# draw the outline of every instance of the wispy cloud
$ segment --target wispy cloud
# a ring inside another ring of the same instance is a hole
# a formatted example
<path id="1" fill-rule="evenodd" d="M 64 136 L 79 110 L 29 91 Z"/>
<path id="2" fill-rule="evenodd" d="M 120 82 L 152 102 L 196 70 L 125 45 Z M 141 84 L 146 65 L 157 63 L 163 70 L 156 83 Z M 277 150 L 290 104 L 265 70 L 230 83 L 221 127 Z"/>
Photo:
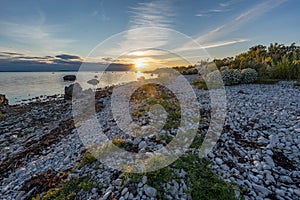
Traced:
<path id="1" fill-rule="evenodd" d="M 219 3 L 219 6 L 224 7 L 228 7 L 243 1 L 245 0 L 231 0 L 221 3 Z"/>
<path id="2" fill-rule="evenodd" d="M 96 9 L 92 11 L 90 15 L 93 17 L 100 17 L 100 19 L 104 22 L 109 21 L 110 19 L 110 18 L 106 13 L 104 7 L 104 0 L 101 0 L 99 4 L 99 9 Z"/>
<path id="3" fill-rule="evenodd" d="M 54 52 L 60 49 L 68 46 L 76 40 L 65 38 L 56 37 L 56 33 L 63 31 L 63 26 L 56 25 L 30 24 L 25 24 L 6 21 L 1 20 L 0 23 L 1 30 L 0 31 L 0 35 L 18 43 L 31 49 L 39 49 L 39 53 L 47 53 L 50 51 Z"/>
<path id="4" fill-rule="evenodd" d="M 271 10 L 288 0 L 267 0 L 269 1 L 265 1 L 242 13 L 233 20 L 232 21 L 217 28 L 213 30 L 208 33 L 197 38 L 196 41 L 200 43 L 205 43 L 213 40 L 221 36 L 223 36 L 236 30 L 250 21 L 256 19 L 261 16 L 265 13 Z"/>
<path id="5" fill-rule="evenodd" d="M 212 16 L 213 14 L 222 13 L 228 12 L 232 10 L 230 9 L 226 9 L 222 8 L 220 9 L 212 9 L 208 11 L 204 11 L 197 14 L 195 16 L 199 17 L 208 16 Z"/>
<path id="6" fill-rule="evenodd" d="M 219 47 L 228 45 L 237 44 L 235 43 L 240 43 L 248 41 L 248 39 L 235 39 L 237 40 L 232 40 L 222 41 L 206 44 L 205 44 L 201 47 L 205 49 L 206 49 Z"/>
<path id="7" fill-rule="evenodd" d="M 249 22 L 258 18 L 267 12 L 275 8 L 283 3 L 287 1 L 288 0 L 267 0 L 262 3 L 258 4 L 252 8 L 242 13 L 235 18 L 231 21 L 211 31 L 204 35 L 202 35 L 198 37 L 193 41 L 195 41 L 207 48 L 209 47 L 212 48 L 211 45 L 206 45 L 204 44 L 208 44 L 213 41 L 217 41 L 219 37 L 223 37 L 234 31 L 239 29 L 241 27 Z M 223 43 L 225 42 L 218 44 L 212 46 L 214 47 L 221 46 L 242 42 L 244 42 L 244 40 L 234 40 Z M 187 51 L 192 47 L 195 45 L 191 43 L 187 43 L 180 48 L 175 50 L 178 51 Z M 230 4 L 237 1 L 227 1 L 226 6 Z"/>
<path id="8" fill-rule="evenodd" d="M 130 11 L 128 12 L 132 14 L 129 24 L 129 29 L 126 34 L 121 35 L 124 37 L 120 43 L 118 49 L 115 48 L 107 52 L 110 54 L 116 54 L 119 55 L 126 52 L 143 48 L 159 48 L 167 42 L 168 38 L 168 31 L 164 28 L 172 28 L 172 23 L 171 17 L 175 14 L 172 12 L 172 8 L 168 0 L 160 1 L 156 0 L 154 1 L 139 3 L 134 7 L 129 7 Z M 163 28 L 158 33 L 157 28 Z M 113 55 L 106 55 L 111 56 Z"/>

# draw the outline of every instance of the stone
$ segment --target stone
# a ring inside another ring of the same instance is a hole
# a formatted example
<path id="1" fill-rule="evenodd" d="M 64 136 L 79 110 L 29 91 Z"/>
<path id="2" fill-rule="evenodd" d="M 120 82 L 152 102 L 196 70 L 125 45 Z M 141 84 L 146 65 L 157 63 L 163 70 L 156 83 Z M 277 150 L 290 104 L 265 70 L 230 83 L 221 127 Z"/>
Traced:
<path id="1" fill-rule="evenodd" d="M 82 88 L 79 83 L 75 83 L 65 87 L 64 98 L 66 100 L 71 100 L 73 96 L 73 95 L 80 96 L 78 95 L 82 94 L 83 90 L 82 92 Z"/>
<path id="2" fill-rule="evenodd" d="M 63 78 L 64 81 L 75 81 L 76 79 L 76 75 L 65 75 Z"/>
<path id="3" fill-rule="evenodd" d="M 223 160 L 219 158 L 215 158 L 215 160 L 218 165 L 222 165 L 223 164 Z"/>
<path id="4" fill-rule="evenodd" d="M 9 102 L 5 95 L 4 94 L 0 94 L 0 105 L 8 105 L 9 103 Z"/>
<path id="5" fill-rule="evenodd" d="M 263 196 L 264 197 L 272 193 L 270 190 L 263 186 L 255 184 L 252 184 L 253 188 L 258 192 L 262 194 Z"/>
<path id="6" fill-rule="evenodd" d="M 143 149 L 147 147 L 147 143 L 145 141 L 141 141 L 138 146 L 140 148 L 138 149 Z"/>
<path id="7" fill-rule="evenodd" d="M 293 182 L 291 178 L 288 176 L 280 176 L 280 178 L 279 178 L 281 182 L 288 183 L 292 183 Z"/>
<path id="8" fill-rule="evenodd" d="M 147 178 L 148 177 L 144 176 L 142 178 L 142 183 L 145 184 L 147 183 Z"/>
<path id="9" fill-rule="evenodd" d="M 157 193 L 157 190 L 154 188 L 150 186 L 146 185 L 144 187 L 144 191 L 147 196 L 150 197 L 156 197 Z"/>
<path id="10" fill-rule="evenodd" d="M 90 79 L 92 80 L 87 81 L 87 83 L 92 85 L 96 85 L 100 82 L 96 79 Z"/>
<path id="11" fill-rule="evenodd" d="M 296 194 L 299 198 L 300 196 L 300 188 L 296 188 L 298 189 L 294 189 L 295 196 Z"/>
<path id="12" fill-rule="evenodd" d="M 264 159 L 266 163 L 267 164 L 272 168 L 276 167 L 275 166 L 275 164 L 273 160 L 270 156 L 265 156 Z"/>
<path id="13" fill-rule="evenodd" d="M 105 200 L 107 200 L 112 193 L 112 191 L 109 191 L 105 193 L 102 199 Z"/>
<path id="14" fill-rule="evenodd" d="M 121 194 L 123 197 L 125 195 L 128 190 L 129 189 L 125 187 L 122 191 Z"/>
<path id="15" fill-rule="evenodd" d="M 277 194 L 280 196 L 284 197 L 285 195 L 285 191 L 280 189 L 276 189 L 275 192 Z"/>

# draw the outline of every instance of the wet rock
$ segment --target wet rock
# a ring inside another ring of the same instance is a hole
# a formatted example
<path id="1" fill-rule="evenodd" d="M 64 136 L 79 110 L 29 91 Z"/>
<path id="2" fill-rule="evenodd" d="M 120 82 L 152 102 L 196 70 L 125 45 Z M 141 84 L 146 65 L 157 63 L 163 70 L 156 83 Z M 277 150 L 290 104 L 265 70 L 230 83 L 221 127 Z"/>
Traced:
<path id="1" fill-rule="evenodd" d="M 64 81 L 75 81 L 76 79 L 76 75 L 65 75 L 63 78 Z"/>
<path id="2" fill-rule="evenodd" d="M 87 83 L 92 85 L 96 85 L 100 82 L 96 79 L 90 79 L 92 80 L 87 81 Z"/>
<path id="3" fill-rule="evenodd" d="M 65 87 L 64 98 L 64 99 L 69 100 L 71 100 L 73 95 L 80 96 L 78 95 L 82 94 L 82 88 L 79 83 L 75 83 Z"/>
<path id="4" fill-rule="evenodd" d="M 9 104 L 9 102 L 5 95 L 4 94 L 0 94 L 0 106 L 3 105 L 5 106 Z"/>

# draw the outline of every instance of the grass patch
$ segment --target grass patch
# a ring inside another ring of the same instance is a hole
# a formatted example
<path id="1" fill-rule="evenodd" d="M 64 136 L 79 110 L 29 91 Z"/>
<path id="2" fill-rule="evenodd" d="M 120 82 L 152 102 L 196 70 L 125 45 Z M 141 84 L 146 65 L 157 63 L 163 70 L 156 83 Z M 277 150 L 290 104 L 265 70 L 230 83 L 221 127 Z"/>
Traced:
<path id="1" fill-rule="evenodd" d="M 177 160 L 171 165 L 152 172 L 144 173 L 143 174 L 127 173 L 125 175 L 126 178 L 131 178 L 131 182 L 138 183 L 142 181 L 142 177 L 145 176 L 147 177 L 147 184 L 157 189 L 157 199 L 165 199 L 165 195 L 167 195 L 169 191 L 165 191 L 162 185 L 172 180 L 179 180 L 180 178 L 178 174 L 173 171 L 177 170 L 182 169 L 187 173 L 187 183 L 189 190 L 184 192 L 188 193 L 194 200 L 202 199 L 205 200 L 216 200 L 218 199 L 235 200 L 237 199 L 233 188 L 233 184 L 226 182 L 213 173 L 210 166 L 211 162 L 206 159 L 200 159 L 199 156 L 191 153 L 188 153 L 183 156 Z M 152 167 L 158 163 L 164 163 L 163 158 L 159 157 L 155 157 L 148 162 L 149 167 Z"/>
<path id="2" fill-rule="evenodd" d="M 259 79 L 254 83 L 259 84 L 275 84 L 279 82 L 280 81 L 282 80 L 278 79 Z"/>
<path id="3" fill-rule="evenodd" d="M 193 82 L 193 83 L 196 87 L 198 89 L 208 90 L 208 88 L 205 82 L 203 81 L 196 81 L 198 82 Z"/>
<path id="4" fill-rule="evenodd" d="M 113 138 L 112 143 L 118 147 L 121 148 L 125 149 L 126 145 L 126 143 L 125 139 L 115 138 Z"/>
<path id="5" fill-rule="evenodd" d="M 89 151 L 85 151 L 82 155 L 82 157 L 81 161 L 76 164 L 79 169 L 85 166 L 93 163 L 97 161 L 97 160 Z"/>
<path id="6" fill-rule="evenodd" d="M 99 188 L 99 186 L 93 183 L 89 182 L 89 181 L 87 178 L 83 179 L 81 178 L 77 178 L 79 179 L 74 179 L 62 185 L 61 187 L 57 188 L 50 189 L 49 191 L 44 194 L 38 195 L 34 198 L 31 199 L 34 200 L 72 200 L 76 198 L 76 194 L 80 191 L 82 190 L 86 192 L 90 191 L 93 187 Z"/>
<path id="7" fill-rule="evenodd" d="M 187 173 L 188 181 L 188 185 L 190 189 L 189 193 L 193 199 L 201 199 L 205 200 L 218 199 L 234 200 L 236 199 L 234 190 L 232 186 L 228 183 L 221 179 L 211 171 L 210 165 L 209 161 L 205 159 L 201 159 L 196 155 L 190 153 L 178 159 L 173 165 L 179 169 L 184 169 Z"/>

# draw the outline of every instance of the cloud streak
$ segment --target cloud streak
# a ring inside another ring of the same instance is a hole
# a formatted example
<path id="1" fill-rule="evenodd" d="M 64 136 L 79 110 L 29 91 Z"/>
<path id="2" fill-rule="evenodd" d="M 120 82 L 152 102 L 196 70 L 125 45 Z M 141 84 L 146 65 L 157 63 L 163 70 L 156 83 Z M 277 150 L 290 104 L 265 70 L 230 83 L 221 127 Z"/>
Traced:
<path id="1" fill-rule="evenodd" d="M 223 9 L 213 9 L 208 11 L 202 12 L 199 13 L 194 16 L 200 17 L 207 16 L 212 16 L 214 14 L 223 13 L 231 11 L 231 9 L 227 9 L 221 8 Z"/>
<path id="2" fill-rule="evenodd" d="M 35 49 L 39 49 L 39 53 L 49 53 L 49 51 L 55 52 L 58 49 L 64 48 L 76 41 L 72 39 L 60 38 L 55 36 L 56 33 L 63 31 L 63 27 L 56 25 L 45 25 L 37 24 L 39 25 L 17 23 L 6 21 L 1 20 L 0 23 L 1 30 L 0 31 L 0 35 L 16 42 L 21 45 L 33 47 Z M 41 48 L 42 52 L 40 50 Z"/>
<path id="3" fill-rule="evenodd" d="M 239 29 L 241 27 L 249 22 L 258 18 L 264 14 L 265 13 L 277 7 L 283 3 L 287 1 L 288 0 L 267 0 L 242 13 L 231 21 L 207 33 L 196 38 L 194 41 L 198 43 L 204 47 L 205 48 L 210 48 L 227 45 L 233 44 L 241 42 L 245 42 L 247 40 L 236 40 L 218 43 L 212 45 L 208 44 L 213 41 L 216 41 L 218 38 L 223 37 L 234 31 Z M 195 45 L 191 43 L 187 43 L 178 49 L 175 50 L 179 52 L 184 51 L 189 51 L 192 46 L 194 46 Z M 228 6 L 231 4 L 235 3 L 237 1 L 228 1 L 227 3 L 222 6 Z"/>
<path id="4" fill-rule="evenodd" d="M 248 22 L 255 19 L 259 17 L 265 13 L 273 9 L 278 6 L 287 1 L 288 0 L 269 0 L 268 1 L 264 1 L 264 2 L 259 4 L 236 17 L 234 20 L 215 29 L 204 35 L 197 38 L 196 39 L 197 42 L 201 44 L 201 43 L 205 43 L 217 38 L 221 36 L 223 36 L 236 30 L 247 23 Z"/>

